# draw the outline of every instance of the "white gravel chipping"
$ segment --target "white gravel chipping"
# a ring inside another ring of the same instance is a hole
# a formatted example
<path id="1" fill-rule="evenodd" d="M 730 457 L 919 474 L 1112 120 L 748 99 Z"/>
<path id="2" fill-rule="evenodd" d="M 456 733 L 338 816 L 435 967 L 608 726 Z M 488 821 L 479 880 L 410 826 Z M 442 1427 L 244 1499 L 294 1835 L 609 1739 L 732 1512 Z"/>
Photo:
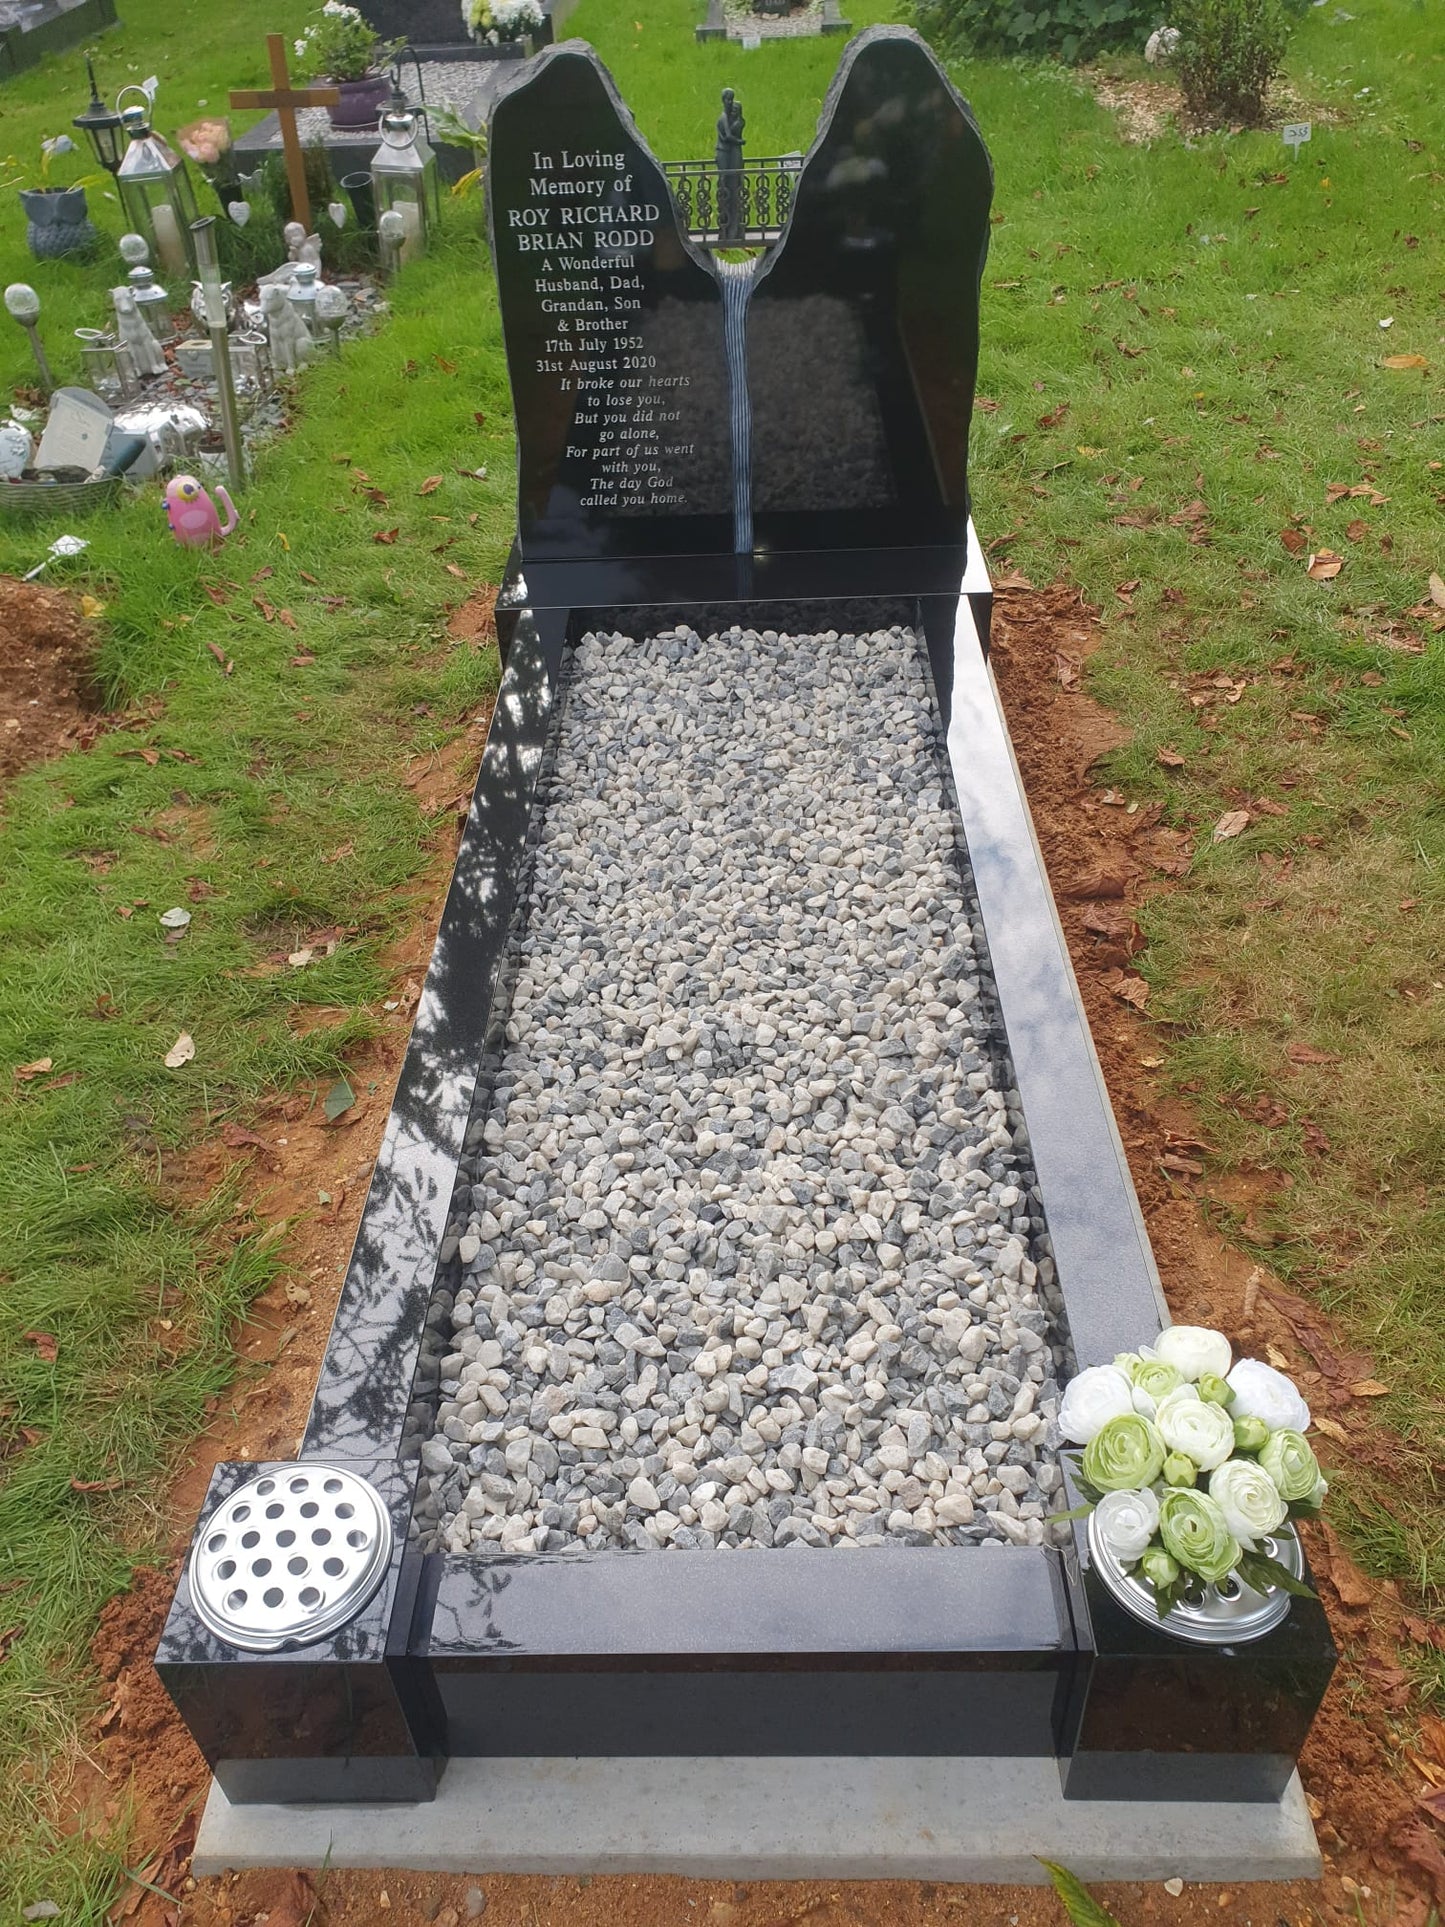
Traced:
<path id="1" fill-rule="evenodd" d="M 898 629 L 866 636 L 589 636 L 578 646 L 553 769 L 547 774 L 530 912 L 515 950 L 515 986 L 489 1114 L 471 1127 L 431 1319 L 442 1356 L 434 1430 L 422 1443 L 417 1521 L 426 1542 L 462 1552 L 1041 1541 L 1059 1476 L 1052 1449 L 1063 1344 L 1016 1108 L 986 1033 L 970 904 L 918 640 Z"/>

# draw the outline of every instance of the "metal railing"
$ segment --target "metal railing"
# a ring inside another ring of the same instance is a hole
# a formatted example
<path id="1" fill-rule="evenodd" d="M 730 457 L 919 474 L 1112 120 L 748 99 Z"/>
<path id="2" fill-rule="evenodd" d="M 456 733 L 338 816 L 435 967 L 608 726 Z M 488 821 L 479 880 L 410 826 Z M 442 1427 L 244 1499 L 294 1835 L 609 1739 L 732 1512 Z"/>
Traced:
<path id="1" fill-rule="evenodd" d="M 745 160 L 739 169 L 721 176 L 714 161 L 665 162 L 664 169 L 682 220 L 695 241 L 723 245 L 758 245 L 778 240 L 787 218 L 802 165 L 801 155 Z"/>

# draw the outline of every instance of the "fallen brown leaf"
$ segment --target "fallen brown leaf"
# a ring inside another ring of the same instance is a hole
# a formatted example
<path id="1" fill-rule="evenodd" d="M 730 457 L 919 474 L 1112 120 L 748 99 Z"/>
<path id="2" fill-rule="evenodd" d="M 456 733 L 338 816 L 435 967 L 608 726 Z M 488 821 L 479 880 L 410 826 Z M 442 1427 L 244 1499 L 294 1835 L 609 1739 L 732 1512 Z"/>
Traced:
<path id="1" fill-rule="evenodd" d="M 107 1480 L 81 1480 L 73 1478 L 70 1482 L 70 1489 L 81 1494 L 108 1492 L 120 1489 L 125 1482 L 118 1478 Z"/>
<path id="2" fill-rule="evenodd" d="M 55 1363 L 58 1356 L 58 1346 L 55 1336 L 45 1331 L 31 1330 L 24 1334 L 25 1339 L 34 1345 L 38 1356 L 43 1363 Z"/>
<path id="3" fill-rule="evenodd" d="M 1429 592 L 1430 600 L 1438 607 L 1445 609 L 1445 581 L 1438 572 L 1432 572 L 1429 578 Z"/>
<path id="4" fill-rule="evenodd" d="M 1141 1010 L 1146 1006 L 1149 994 L 1149 986 L 1142 977 L 1119 970 L 1106 973 L 1103 982 L 1111 994 Z"/>
<path id="5" fill-rule="evenodd" d="M 25 1082 L 30 1081 L 51 1071 L 53 1067 L 53 1059 L 48 1056 L 14 1068 L 12 1075 L 16 1081 Z"/>
<path id="6" fill-rule="evenodd" d="M 418 489 L 418 495 L 425 497 L 434 494 L 442 485 L 443 479 L 442 475 L 432 475 L 425 479 Z"/>
<path id="7" fill-rule="evenodd" d="M 1181 768 L 1186 766 L 1187 758 L 1171 748 L 1161 746 L 1156 752 L 1156 760 L 1163 766 L 1167 768 Z"/>
<path id="8" fill-rule="evenodd" d="M 1426 369 L 1429 365 L 1427 358 L 1419 354 L 1400 354 L 1384 357 L 1382 363 L 1383 367 L 1394 370 L 1403 370 Z"/>
<path id="9" fill-rule="evenodd" d="M 1031 580 L 1018 571 L 1011 571 L 1008 574 L 994 581 L 993 586 L 996 592 L 1013 591 L 1032 591 L 1034 586 Z"/>
<path id="10" fill-rule="evenodd" d="M 1249 811 L 1240 809 L 1228 812 L 1217 821 L 1212 830 L 1212 841 L 1217 843 L 1237 837 L 1247 828 L 1251 820 Z"/>
<path id="11" fill-rule="evenodd" d="M 1280 541 L 1292 555 L 1302 554 L 1308 545 L 1306 536 L 1298 530 L 1287 528 L 1280 532 Z"/>
<path id="12" fill-rule="evenodd" d="M 1312 580 L 1331 580 L 1339 575 L 1344 565 L 1344 559 L 1332 550 L 1324 549 L 1310 554 L 1306 572 Z"/>
<path id="13" fill-rule="evenodd" d="M 390 546 L 395 544 L 399 535 L 399 528 L 393 528 L 389 530 L 379 530 L 373 532 L 372 540 L 378 544 Z"/>
<path id="14" fill-rule="evenodd" d="M 1417 1616 L 1405 1615 L 1402 1619 L 1402 1629 L 1408 1638 L 1417 1644 L 1445 1651 L 1445 1626 L 1425 1620 Z M 1422 1735 L 1424 1730 L 1422 1721 Z"/>
<path id="15" fill-rule="evenodd" d="M 1296 1064 L 1323 1065 L 1333 1065 L 1342 1061 L 1339 1055 L 1326 1051 L 1322 1051 L 1302 1042 L 1296 1042 L 1287 1046 L 1286 1055 Z"/>
<path id="16" fill-rule="evenodd" d="M 1392 1388 L 1377 1379 L 1365 1379 L 1350 1385 L 1351 1395 L 1356 1398 L 1369 1399 L 1388 1396 Z"/>

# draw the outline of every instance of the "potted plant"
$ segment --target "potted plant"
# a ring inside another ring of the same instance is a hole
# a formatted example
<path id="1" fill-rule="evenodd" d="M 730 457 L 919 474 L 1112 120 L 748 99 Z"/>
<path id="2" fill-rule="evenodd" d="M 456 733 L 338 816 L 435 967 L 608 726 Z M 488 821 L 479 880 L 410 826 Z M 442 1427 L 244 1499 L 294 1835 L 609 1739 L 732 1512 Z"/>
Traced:
<path id="1" fill-rule="evenodd" d="M 33 256 L 42 260 L 89 252 L 96 245 L 97 233 L 88 216 L 86 187 L 98 182 L 100 176 L 85 176 L 67 186 L 50 182 L 51 164 L 58 158 L 78 151 L 70 137 L 64 133 L 41 141 L 40 187 L 19 190 L 19 198 L 27 218 L 27 241 Z"/>
<path id="2" fill-rule="evenodd" d="M 385 69 L 396 58 L 401 42 L 383 40 L 356 8 L 338 0 L 327 0 L 303 35 L 295 41 L 295 52 L 305 78 L 335 85 L 342 96 L 338 104 L 328 109 L 332 126 L 339 128 L 374 127 L 391 89 Z"/>
<path id="3" fill-rule="evenodd" d="M 530 33 L 541 28 L 545 18 L 540 0 L 462 0 L 463 19 L 473 40 L 494 58 L 517 58 L 529 56 L 533 50 Z"/>

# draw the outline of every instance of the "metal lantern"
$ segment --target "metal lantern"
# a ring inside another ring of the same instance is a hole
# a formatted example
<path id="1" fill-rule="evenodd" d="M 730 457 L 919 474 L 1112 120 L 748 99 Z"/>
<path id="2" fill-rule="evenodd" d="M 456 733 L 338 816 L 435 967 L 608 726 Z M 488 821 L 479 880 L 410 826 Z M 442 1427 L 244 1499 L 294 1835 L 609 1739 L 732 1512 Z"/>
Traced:
<path id="1" fill-rule="evenodd" d="M 317 305 L 319 271 L 313 263 L 299 260 L 295 265 L 295 271 L 287 292 L 289 302 L 306 327 L 309 335 L 314 340 L 318 338 Z"/>
<path id="2" fill-rule="evenodd" d="M 147 265 L 132 268 L 127 278 L 134 293 L 137 309 L 159 344 L 165 344 L 173 335 L 167 290 L 157 282 L 153 271 Z"/>
<path id="3" fill-rule="evenodd" d="M 115 176 L 126 214 L 133 227 L 146 239 L 162 271 L 173 278 L 189 279 L 196 268 L 191 228 L 198 216 L 194 190 L 184 161 L 151 129 L 149 100 L 146 104 L 121 108 L 121 121 L 131 141 Z M 126 88 L 118 99 L 131 92 L 145 94 L 142 88 Z"/>
<path id="4" fill-rule="evenodd" d="M 142 391 L 129 350 L 114 334 L 88 327 L 75 330 L 75 337 L 80 344 L 83 369 L 88 384 L 97 395 L 113 407 L 139 397 Z"/>
<path id="5" fill-rule="evenodd" d="M 425 252 L 432 229 L 441 216 L 436 158 L 420 128 L 418 116 L 407 108 L 390 108 L 380 116 L 381 143 L 371 161 L 371 180 L 377 219 L 394 210 L 402 219 L 403 231 L 398 260 L 402 265 Z"/>
<path id="6" fill-rule="evenodd" d="M 120 113 L 107 107 L 99 96 L 92 63 L 87 55 L 86 64 L 92 97 L 86 109 L 72 119 L 72 126 L 85 134 L 101 167 L 114 176 L 120 165 L 122 141 L 122 121 Z"/>

